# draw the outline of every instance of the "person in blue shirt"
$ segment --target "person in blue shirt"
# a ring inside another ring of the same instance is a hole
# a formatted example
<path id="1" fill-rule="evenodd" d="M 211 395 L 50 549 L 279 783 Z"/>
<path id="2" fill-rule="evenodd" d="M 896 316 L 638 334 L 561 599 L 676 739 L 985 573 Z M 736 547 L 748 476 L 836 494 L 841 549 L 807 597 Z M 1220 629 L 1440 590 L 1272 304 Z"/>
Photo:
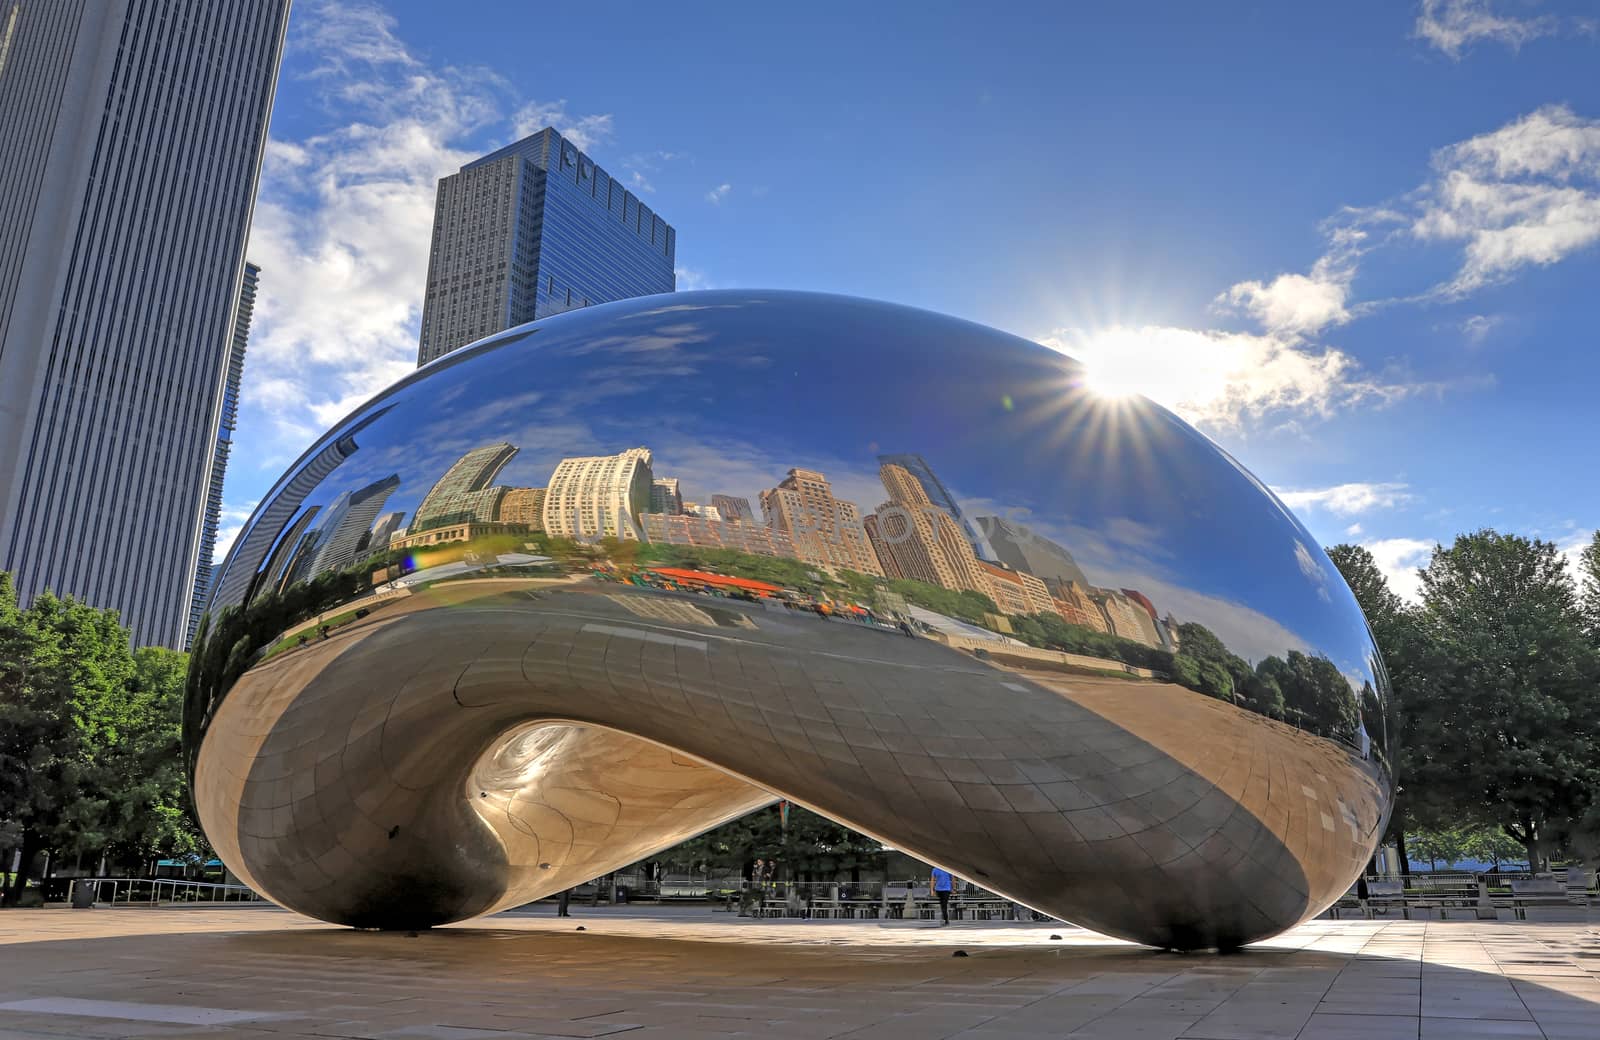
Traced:
<path id="1" fill-rule="evenodd" d="M 930 889 L 938 899 L 942 919 L 941 926 L 946 926 L 950 923 L 949 914 L 949 903 L 953 887 L 953 876 L 942 868 L 934 867 L 930 877 Z"/>

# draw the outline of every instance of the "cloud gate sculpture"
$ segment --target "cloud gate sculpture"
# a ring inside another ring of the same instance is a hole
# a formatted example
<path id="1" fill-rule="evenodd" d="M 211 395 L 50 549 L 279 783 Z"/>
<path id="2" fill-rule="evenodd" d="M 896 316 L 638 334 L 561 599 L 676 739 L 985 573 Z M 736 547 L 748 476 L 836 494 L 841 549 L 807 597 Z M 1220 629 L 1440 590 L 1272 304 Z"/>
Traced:
<path id="1" fill-rule="evenodd" d="M 243 880 L 281 905 L 330 922 L 387 929 L 432 926 L 529 902 L 636 861 L 782 796 L 1035 909 L 1111 935 L 1168 948 L 1232 947 L 1290 928 L 1336 900 L 1368 862 L 1391 809 L 1386 680 L 1360 609 L 1317 543 L 1255 477 L 1189 426 L 1149 401 L 1095 394 L 1072 359 L 988 328 L 904 307 L 807 293 L 724 291 L 642 298 L 563 314 L 492 336 L 409 375 L 338 424 L 287 471 L 246 524 L 221 571 L 192 666 L 184 733 L 200 816 L 215 850 Z"/>

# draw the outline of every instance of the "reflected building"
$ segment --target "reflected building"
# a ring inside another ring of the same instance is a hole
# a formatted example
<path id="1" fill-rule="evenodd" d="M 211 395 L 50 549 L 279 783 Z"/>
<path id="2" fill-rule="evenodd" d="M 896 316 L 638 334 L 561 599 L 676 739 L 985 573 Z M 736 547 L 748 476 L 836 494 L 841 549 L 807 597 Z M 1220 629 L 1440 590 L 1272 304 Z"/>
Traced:
<path id="1" fill-rule="evenodd" d="M 1176 650 L 1175 635 L 1168 624 L 1159 615 L 1154 603 L 1143 593 L 1134 589 L 1123 588 L 1121 592 L 1145 611 L 1149 616 L 1160 646 L 1170 651 Z"/>
<path id="2" fill-rule="evenodd" d="M 677 515 L 685 512 L 684 503 L 677 478 L 657 477 L 652 480 L 651 493 L 650 512 L 671 515 Z"/>
<path id="3" fill-rule="evenodd" d="M 924 458 L 917 453 L 881 454 L 877 458 L 880 467 L 893 464 L 917 481 L 925 498 L 954 519 L 971 545 L 975 555 L 988 560 L 997 559 L 988 545 L 984 532 L 972 520 L 965 516 L 955 496 L 938 477 Z"/>
<path id="4" fill-rule="evenodd" d="M 522 524 L 498 522 L 489 523 L 463 522 L 439 527 L 433 527 L 421 532 L 409 533 L 392 539 L 389 546 L 391 550 L 399 550 L 469 541 L 496 535 L 529 534 L 529 528 Z"/>
<path id="5" fill-rule="evenodd" d="M 880 466 L 880 478 L 890 497 L 891 502 L 879 508 L 880 524 L 898 555 L 901 548 L 900 525 L 888 519 L 897 512 L 904 513 L 908 522 L 913 551 L 901 561 L 903 570 L 909 562 L 920 573 L 908 576 L 953 590 L 969 590 L 988 595 L 988 583 L 971 540 L 956 519 L 928 496 L 925 484 L 913 473 L 897 463 L 886 463 Z M 902 456 L 920 460 L 921 456 Z"/>
<path id="6" fill-rule="evenodd" d="M 982 530 L 997 560 L 1013 570 L 1027 572 L 1054 586 L 1073 583 L 1086 588 L 1091 584 L 1069 551 L 1058 544 L 1042 537 L 1025 527 L 997 516 L 981 516 L 976 519 L 977 527 Z"/>
<path id="7" fill-rule="evenodd" d="M 314 572 L 342 572 L 371 550 L 378 551 L 372 540 L 372 526 L 389 497 L 401 485 L 397 473 L 344 496 L 331 507 L 323 526 L 326 532 L 319 541 L 318 552 L 312 567 Z"/>
<path id="8" fill-rule="evenodd" d="M 224 607 L 242 605 L 263 589 L 282 584 L 311 516 L 294 517 L 307 497 L 360 448 L 355 437 L 387 413 L 387 406 L 361 418 L 347 431 L 308 457 L 304 455 L 272 491 L 270 504 L 253 516 L 229 553 L 208 610 L 212 615 Z M 268 560 L 268 556 L 285 569 L 277 572 Z M 269 565 L 263 570 L 258 570 L 264 562 Z"/>
<path id="9" fill-rule="evenodd" d="M 480 447 L 466 453 L 434 484 L 417 509 L 410 530 L 413 534 L 435 527 L 465 523 L 490 523 L 495 521 L 502 498 L 509 489 L 491 485 L 501 470 L 518 452 L 518 447 L 502 442 Z"/>
<path id="10" fill-rule="evenodd" d="M 1154 618 L 1138 603 L 1123 593 L 1108 589 L 1093 589 L 1090 594 L 1105 616 L 1114 635 L 1153 647 L 1161 647 L 1162 641 L 1156 629 Z"/>
<path id="11" fill-rule="evenodd" d="M 659 544 L 682 545 L 734 550 L 754 555 L 790 558 L 798 558 L 794 544 L 788 535 L 765 524 L 731 521 L 687 514 L 666 514 L 650 513 L 643 516 L 643 530 L 648 541 Z"/>
<path id="12" fill-rule="evenodd" d="M 829 480 L 821 472 L 793 467 L 777 487 L 760 492 L 760 501 L 767 523 L 793 541 L 797 559 L 831 570 L 846 569 L 873 576 L 883 576 L 883 570 L 863 526 L 859 507 L 854 503 L 834 498 Z"/>
<path id="13" fill-rule="evenodd" d="M 637 539 L 640 534 L 640 517 L 649 511 L 654 483 L 651 450 L 640 446 L 614 455 L 567 458 L 560 460 L 549 481 L 544 502 L 543 528 L 548 534 L 575 539 L 606 537 Z"/>
<path id="14" fill-rule="evenodd" d="M 886 534 L 883 519 L 877 511 L 863 516 L 863 527 L 876 554 L 885 577 L 892 579 L 904 579 L 909 577 L 902 569 L 894 553 L 894 546 Z M 902 518 L 902 526 L 908 528 L 910 523 Z"/>
<path id="15" fill-rule="evenodd" d="M 711 504 L 725 520 L 744 522 L 755 522 L 757 518 L 748 498 L 732 496 L 724 494 L 716 494 L 711 497 Z"/>
<path id="16" fill-rule="evenodd" d="M 573 308 L 638 296 L 672 292 L 675 288 L 675 230 L 553 128 L 548 127 L 520 141 L 475 160 L 439 180 L 418 351 L 418 366 L 489 334 Z"/>
<path id="17" fill-rule="evenodd" d="M 543 531 L 543 513 L 547 490 L 543 488 L 509 488 L 500 500 L 497 518 L 500 522 L 524 525 L 529 531 Z"/>
<path id="18" fill-rule="evenodd" d="M 371 532 L 369 542 L 372 552 L 376 553 L 386 550 L 395 533 L 401 529 L 406 515 L 405 511 L 392 511 L 379 517 Z"/>
<path id="19" fill-rule="evenodd" d="M 986 579 L 988 593 L 1005 614 L 1017 614 L 1056 613 L 1055 604 L 1044 582 L 1032 575 L 980 560 L 978 564 Z"/>
<path id="20" fill-rule="evenodd" d="M 1068 623 L 1092 629 L 1102 633 L 1110 633 L 1110 625 L 1086 586 L 1077 582 L 1057 582 L 1048 586 L 1051 591 L 1056 612 Z"/>
<path id="21" fill-rule="evenodd" d="M 264 579 L 258 587 L 258 592 L 280 593 L 289 583 L 304 550 L 309 547 L 312 526 L 320 512 L 320 506 L 311 506 L 304 511 L 285 532 L 270 556 L 263 571 Z"/>

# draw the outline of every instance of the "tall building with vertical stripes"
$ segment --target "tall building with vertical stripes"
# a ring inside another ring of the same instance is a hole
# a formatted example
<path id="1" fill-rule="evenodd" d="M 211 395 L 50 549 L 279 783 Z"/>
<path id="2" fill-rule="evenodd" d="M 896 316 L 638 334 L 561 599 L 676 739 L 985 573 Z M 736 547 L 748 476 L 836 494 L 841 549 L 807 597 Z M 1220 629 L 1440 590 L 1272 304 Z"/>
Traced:
<path id="1" fill-rule="evenodd" d="M 260 271 L 257 265 L 246 261 L 231 341 L 215 445 L 208 482 L 194 585 L 184 649 L 191 644 L 210 597 L 216 541 L 220 525 L 225 476 L 236 425 L 243 370 Z"/>
<path id="2" fill-rule="evenodd" d="M 675 289 L 675 230 L 553 128 L 548 128 L 474 161 L 439 181 L 418 352 L 418 366 L 492 333 L 573 308 L 639 296 L 670 292 Z"/>
<path id="3" fill-rule="evenodd" d="M 244 252 L 288 16 L 289 0 L 0 0 L 0 567 L 13 572 L 20 595 L 28 599 L 47 589 L 119 611 L 137 643 L 181 646 L 185 640 L 244 268 Z"/>

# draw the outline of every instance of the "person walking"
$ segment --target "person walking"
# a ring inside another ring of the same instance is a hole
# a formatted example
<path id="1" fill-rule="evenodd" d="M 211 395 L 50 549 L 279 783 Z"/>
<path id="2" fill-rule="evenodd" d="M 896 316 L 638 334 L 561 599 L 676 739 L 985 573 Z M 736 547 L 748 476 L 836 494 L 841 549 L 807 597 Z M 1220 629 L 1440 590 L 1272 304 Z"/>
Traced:
<path id="1" fill-rule="evenodd" d="M 941 916 L 941 927 L 950 924 L 949 911 L 949 904 L 953 887 L 953 875 L 939 867 L 934 867 L 930 876 L 930 889 L 938 900 Z"/>
<path id="2" fill-rule="evenodd" d="M 571 892 L 571 888 L 565 889 L 560 893 L 558 907 L 558 917 L 570 917 L 569 907 Z"/>

